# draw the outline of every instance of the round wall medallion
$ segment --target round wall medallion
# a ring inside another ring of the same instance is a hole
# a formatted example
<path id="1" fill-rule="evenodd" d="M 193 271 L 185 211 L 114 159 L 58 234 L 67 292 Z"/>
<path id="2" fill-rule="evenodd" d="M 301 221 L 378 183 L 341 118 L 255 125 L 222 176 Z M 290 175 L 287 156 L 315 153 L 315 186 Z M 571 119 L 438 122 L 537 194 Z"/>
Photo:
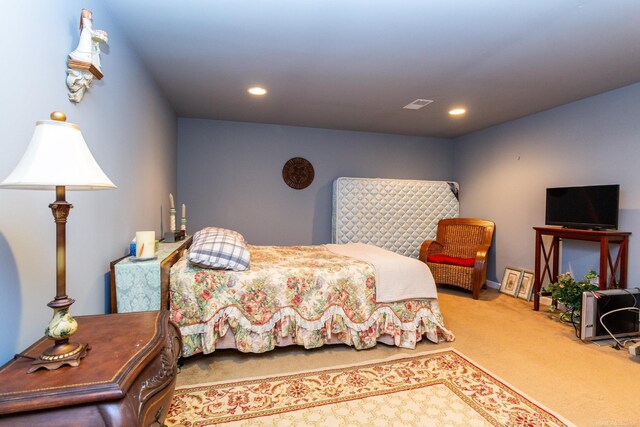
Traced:
<path id="1" fill-rule="evenodd" d="M 282 171 L 282 175 L 285 182 L 289 187 L 296 189 L 303 189 L 309 186 L 312 182 L 314 178 L 314 169 L 311 163 L 305 159 L 300 157 L 296 157 L 288 160 L 285 164 Z"/>

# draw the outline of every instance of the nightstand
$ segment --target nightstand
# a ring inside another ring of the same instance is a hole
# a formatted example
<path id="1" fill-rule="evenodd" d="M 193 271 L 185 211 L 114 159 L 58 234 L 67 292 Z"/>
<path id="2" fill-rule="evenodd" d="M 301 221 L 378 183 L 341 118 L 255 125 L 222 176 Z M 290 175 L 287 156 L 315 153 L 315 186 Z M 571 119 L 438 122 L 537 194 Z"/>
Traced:
<path id="1" fill-rule="evenodd" d="M 181 255 L 183 251 L 191 245 L 192 236 L 181 241 L 170 243 L 160 242 L 156 255 L 156 259 L 145 261 L 136 261 L 131 257 L 123 257 L 110 263 L 111 289 L 111 312 L 116 313 L 146 311 L 165 309 L 169 308 L 168 298 L 169 292 L 169 269 Z"/>
<path id="2" fill-rule="evenodd" d="M 146 426 L 162 422 L 167 414 L 174 391 L 177 371 L 177 361 L 181 353 L 182 344 L 179 330 L 169 319 L 168 311 L 148 312 L 75 317 L 80 327 L 73 338 L 79 342 L 88 342 L 91 348 L 78 367 L 65 366 L 53 371 L 42 369 L 30 374 L 26 373 L 31 365 L 31 360 L 24 358 L 14 359 L 0 368 L 0 426 Z M 22 353 L 31 356 L 38 356 L 50 343 L 44 337 Z"/>

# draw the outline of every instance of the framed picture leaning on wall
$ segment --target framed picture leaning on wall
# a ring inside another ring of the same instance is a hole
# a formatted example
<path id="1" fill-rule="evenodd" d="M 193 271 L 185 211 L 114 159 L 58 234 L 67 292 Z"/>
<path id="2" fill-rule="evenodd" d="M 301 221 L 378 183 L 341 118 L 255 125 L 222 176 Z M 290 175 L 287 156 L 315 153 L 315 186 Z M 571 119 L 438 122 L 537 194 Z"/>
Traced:
<path id="1" fill-rule="evenodd" d="M 520 282 L 523 271 L 519 269 L 512 267 L 506 267 L 503 278 L 501 283 L 500 292 L 502 292 L 512 296 L 516 296 Z"/>
<path id="2" fill-rule="evenodd" d="M 518 290 L 517 297 L 529 301 L 532 299 L 533 293 L 534 271 L 524 270 L 523 269 L 520 284 Z"/>

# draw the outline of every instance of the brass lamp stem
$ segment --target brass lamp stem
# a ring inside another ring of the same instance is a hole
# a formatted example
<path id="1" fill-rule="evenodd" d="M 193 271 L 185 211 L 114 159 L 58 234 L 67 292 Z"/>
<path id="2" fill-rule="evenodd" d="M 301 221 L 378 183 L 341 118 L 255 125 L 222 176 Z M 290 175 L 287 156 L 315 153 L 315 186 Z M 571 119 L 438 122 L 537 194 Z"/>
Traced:
<path id="1" fill-rule="evenodd" d="M 49 205 L 52 211 L 56 225 L 56 269 L 57 273 L 56 280 L 56 300 L 67 298 L 66 291 L 66 223 L 70 210 L 73 206 L 65 200 L 65 186 L 56 186 L 56 202 Z"/>
<path id="2" fill-rule="evenodd" d="M 53 346 L 46 349 L 33 363 L 29 372 L 33 372 L 42 367 L 51 370 L 66 364 L 73 366 L 78 366 L 81 358 L 85 356 L 89 345 L 69 342 L 69 337 L 77 331 L 77 321 L 70 315 L 69 308 L 75 301 L 66 295 L 66 222 L 72 205 L 66 201 L 65 186 L 56 186 L 56 201 L 49 205 L 52 211 L 56 225 L 56 297 L 46 305 L 54 309 L 54 315 L 45 331 L 45 336 L 56 342 Z"/>

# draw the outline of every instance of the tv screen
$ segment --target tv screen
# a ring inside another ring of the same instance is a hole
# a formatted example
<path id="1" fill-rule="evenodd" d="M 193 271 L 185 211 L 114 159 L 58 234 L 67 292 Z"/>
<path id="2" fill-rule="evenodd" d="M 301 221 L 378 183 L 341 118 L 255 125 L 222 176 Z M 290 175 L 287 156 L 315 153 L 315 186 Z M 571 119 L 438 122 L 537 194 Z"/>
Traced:
<path id="1" fill-rule="evenodd" d="M 599 185 L 595 186 L 548 188 L 546 195 L 546 213 L 545 224 L 550 225 L 557 225 L 571 228 L 594 229 L 617 229 L 618 225 L 619 197 L 619 185 Z"/>

